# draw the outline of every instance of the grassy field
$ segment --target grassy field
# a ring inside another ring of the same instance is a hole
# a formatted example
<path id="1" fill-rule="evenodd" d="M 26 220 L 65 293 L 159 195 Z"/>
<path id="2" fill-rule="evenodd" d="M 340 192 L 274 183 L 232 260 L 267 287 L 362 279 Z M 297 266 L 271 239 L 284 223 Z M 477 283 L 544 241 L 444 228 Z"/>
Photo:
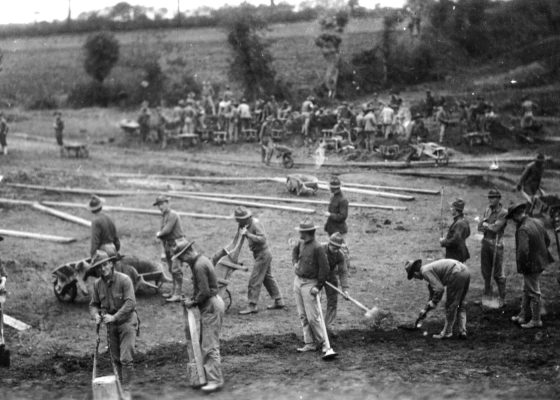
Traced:
<path id="1" fill-rule="evenodd" d="M 11 102 L 27 102 L 31 99 L 51 94 L 62 99 L 76 83 L 90 80 L 83 70 L 82 46 L 88 35 L 61 35 L 43 38 L 22 38 L 0 41 L 0 48 L 5 53 L 0 83 L 0 99 Z M 121 45 L 121 56 L 119 62 L 108 78 L 108 82 L 122 82 L 136 76 L 140 83 L 139 71 L 130 66 L 142 57 L 158 57 L 166 72 L 173 72 L 172 63 L 178 60 L 200 81 L 208 79 L 220 83 L 226 83 L 229 53 L 224 30 L 210 28 L 185 30 L 143 31 L 120 33 L 116 35 Z M 265 35 L 271 45 L 270 49 L 275 60 L 274 65 L 280 76 L 297 87 L 312 87 L 319 82 L 324 71 L 323 59 L 313 40 L 319 33 L 318 23 L 273 24 Z M 381 27 L 379 19 L 352 20 L 343 36 L 342 54 L 349 57 L 356 52 L 372 47 L 375 43 L 376 33 Z"/>

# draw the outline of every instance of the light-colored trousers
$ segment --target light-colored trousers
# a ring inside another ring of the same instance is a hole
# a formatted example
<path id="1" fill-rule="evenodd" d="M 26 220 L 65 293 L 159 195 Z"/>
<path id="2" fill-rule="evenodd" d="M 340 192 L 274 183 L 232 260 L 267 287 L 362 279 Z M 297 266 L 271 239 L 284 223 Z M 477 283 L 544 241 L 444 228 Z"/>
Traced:
<path id="1" fill-rule="evenodd" d="M 271 298 L 278 301 L 282 299 L 278 285 L 278 284 L 271 272 L 272 255 L 269 250 L 255 254 L 255 262 L 248 284 L 248 300 L 250 304 L 255 305 L 258 303 L 261 289 L 263 284 Z"/>
<path id="2" fill-rule="evenodd" d="M 303 331 L 304 344 L 311 344 L 322 345 L 325 340 L 322 327 L 322 323 L 317 302 L 316 297 L 310 294 L 310 289 L 317 285 L 317 279 L 307 279 L 296 276 L 294 282 L 294 292 L 297 309 L 300 319 Z"/>

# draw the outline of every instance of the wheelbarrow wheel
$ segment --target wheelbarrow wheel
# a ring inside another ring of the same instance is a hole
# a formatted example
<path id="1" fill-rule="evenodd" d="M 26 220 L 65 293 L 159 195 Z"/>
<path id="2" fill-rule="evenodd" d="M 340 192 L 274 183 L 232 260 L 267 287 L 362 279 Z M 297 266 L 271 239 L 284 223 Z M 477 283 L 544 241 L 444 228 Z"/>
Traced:
<path id="1" fill-rule="evenodd" d="M 282 163 L 285 168 L 289 169 L 293 167 L 294 166 L 294 162 L 293 159 L 290 154 L 284 154 L 282 158 Z"/>
<path id="2" fill-rule="evenodd" d="M 73 302 L 77 295 L 77 289 L 76 282 L 71 283 L 62 288 L 58 288 L 56 281 L 53 286 L 54 293 L 57 299 L 62 302 Z"/>

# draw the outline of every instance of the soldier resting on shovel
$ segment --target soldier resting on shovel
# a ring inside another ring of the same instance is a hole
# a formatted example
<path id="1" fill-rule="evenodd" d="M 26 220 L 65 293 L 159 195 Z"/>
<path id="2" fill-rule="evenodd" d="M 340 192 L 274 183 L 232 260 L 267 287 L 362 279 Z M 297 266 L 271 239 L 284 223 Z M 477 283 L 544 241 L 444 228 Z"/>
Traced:
<path id="1" fill-rule="evenodd" d="M 100 268 L 100 277 L 94 283 L 89 309 L 91 315 L 95 320 L 96 324 L 105 323 L 107 327 L 107 337 L 110 355 L 117 369 L 116 374 L 122 385 L 125 397 L 130 398 L 130 393 L 134 372 L 133 357 L 135 342 L 138 330 L 138 320 L 136 312 L 136 301 L 132 282 L 128 276 L 114 270 L 114 263 L 115 257 L 111 257 L 104 251 L 98 250 L 92 260 L 92 268 Z"/>
<path id="2" fill-rule="evenodd" d="M 186 308 L 198 307 L 200 311 L 201 325 L 201 346 L 203 363 L 207 384 L 200 389 L 206 392 L 213 392 L 220 389 L 224 382 L 221 365 L 220 354 L 220 335 L 225 308 L 224 302 L 218 294 L 218 282 L 212 263 L 207 257 L 197 252 L 193 247 L 194 241 L 179 240 L 174 250 L 173 260 L 185 262 L 190 266 L 193 280 L 193 298 L 184 300 L 184 304 Z M 187 341 L 191 340 L 189 328 L 186 329 Z"/>
<path id="3" fill-rule="evenodd" d="M 348 301 L 348 271 L 344 254 L 341 249 L 344 243 L 344 239 L 341 233 L 337 232 L 330 236 L 328 243 L 323 245 L 329 264 L 329 273 L 326 281 L 336 287 L 340 286 Z M 329 328 L 333 323 L 337 313 L 338 295 L 338 291 L 325 284 L 325 291 L 327 299 L 327 309 L 325 317 L 325 323 L 330 337 L 337 336 Z"/>
<path id="4" fill-rule="evenodd" d="M 467 339 L 467 333 L 466 327 L 467 317 L 464 301 L 470 284 L 470 273 L 468 269 L 464 264 L 452 259 L 443 259 L 435 261 L 426 265 L 422 266 L 422 261 L 418 259 L 414 261 L 410 260 L 405 263 L 405 268 L 409 281 L 413 278 L 427 281 L 430 296 L 429 301 L 425 308 L 421 311 L 416 323 L 417 328 L 420 321 L 424 319 L 429 311 L 435 308 L 441 299 L 446 288 L 447 288 L 447 297 L 445 306 L 446 314 L 445 324 L 441 333 L 432 336 L 436 339 L 444 339 L 451 338 L 453 334 L 453 329 L 457 316 L 459 320 L 459 339 Z"/>

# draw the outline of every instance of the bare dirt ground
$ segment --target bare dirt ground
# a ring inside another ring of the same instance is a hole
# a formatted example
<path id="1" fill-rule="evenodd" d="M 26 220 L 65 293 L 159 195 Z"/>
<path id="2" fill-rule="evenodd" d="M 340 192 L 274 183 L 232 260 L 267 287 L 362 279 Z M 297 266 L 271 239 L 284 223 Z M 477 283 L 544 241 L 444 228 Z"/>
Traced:
<path id="1" fill-rule="evenodd" d="M 321 180 L 333 173 L 342 172 L 342 181 L 436 189 L 445 186 L 445 204 L 460 196 L 466 200 L 466 215 L 474 235 L 468 241 L 472 282 L 468 297 L 469 340 L 437 342 L 430 335 L 439 332 L 444 321 L 441 306 L 429 316 L 424 328 L 429 333 L 399 331 L 396 325 L 413 321 L 429 294 L 424 282 L 406 280 L 402 263 L 416 256 L 426 261 L 443 257 L 439 244 L 440 197 L 415 194 L 415 201 L 405 202 L 347 193 L 351 201 L 405 205 L 408 211 L 351 210 L 348 238 L 351 252 L 350 293 L 369 307 L 376 305 L 391 314 L 376 327 L 364 322 L 361 311 L 341 299 L 333 344 L 340 357 L 330 363 L 320 359 L 319 354 L 297 354 L 294 349 L 301 344 L 301 333 L 292 294 L 293 273 L 287 241 L 304 214 L 254 208 L 254 212 L 265 225 L 274 257 L 273 268 L 288 305 L 287 311 L 265 311 L 269 298 L 263 289 L 259 314 L 247 317 L 236 314 L 246 303 L 248 273 L 234 273 L 231 288 L 233 303 L 224 321 L 222 351 L 226 386 L 211 398 L 276 399 L 473 399 L 556 399 L 560 397 L 560 298 L 556 276 L 558 264 L 550 266 L 542 280 L 547 312 L 542 330 L 523 331 L 508 320 L 518 309 L 522 281 L 515 269 L 513 226 L 507 227 L 505 265 L 508 281 L 507 307 L 500 311 L 485 311 L 473 303 L 481 298 L 480 242 L 475 239 L 475 217 L 483 214 L 488 187 L 483 180 L 462 179 L 450 181 L 399 176 L 377 171 L 350 170 L 346 168 L 313 171 Z M 5 312 L 34 326 L 31 331 L 22 333 L 6 328 L 8 346 L 12 353 L 13 368 L 1 371 L 2 399 L 85 399 L 91 396 L 91 366 L 95 341 L 94 326 L 87 313 L 87 299 L 79 297 L 74 305 L 57 302 L 52 290 L 51 271 L 61 263 L 86 257 L 89 246 L 89 230 L 21 206 L 0 206 L 0 227 L 76 237 L 79 241 L 66 245 L 7 237 L 0 245 L 2 261 L 6 263 L 9 276 L 9 297 Z M 86 121 L 90 143 L 115 136 L 115 144 L 91 145 L 89 160 L 61 159 L 53 142 L 10 137 L 10 156 L 0 158 L 0 172 L 6 182 L 103 189 L 131 188 L 158 191 L 167 188 L 276 196 L 288 196 L 283 184 L 246 182 L 221 185 L 175 181 L 133 182 L 104 175 L 109 172 L 134 172 L 182 175 L 284 176 L 297 170 L 260 167 L 257 144 L 216 147 L 208 145 L 186 151 L 122 144 L 122 135 L 111 123 L 121 117 L 100 113 Z M 148 293 L 138 295 L 138 308 L 142 324 L 136 355 L 137 382 L 133 397 L 141 399 L 171 399 L 204 397 L 187 385 L 183 314 L 179 304 L 165 305 L 161 296 Z M 159 227 L 159 217 L 112 212 L 123 243 L 122 253 L 158 260 L 161 248 L 154 237 Z M 236 225 L 232 220 L 181 219 L 189 238 L 193 238 L 209 256 L 231 240 Z M 14 189 L 0 184 L 0 197 L 66 201 L 86 203 L 89 197 Z M 11 132 L 28 132 L 35 138 L 51 138 L 50 116 L 40 113 L 13 125 Z M 234 206 L 175 199 L 171 206 L 177 210 L 231 215 Z M 151 209 L 153 194 L 107 198 L 107 204 Z M 560 193 L 560 181 L 547 176 L 544 185 L 551 193 Z M 68 111 L 67 126 L 76 126 L 84 114 Z M 504 205 L 519 196 L 503 185 Z M 104 348 L 100 367 L 107 375 L 111 369 Z M 226 164 L 227 159 L 254 162 L 255 167 Z M 86 209 L 64 209 L 83 218 L 91 218 Z M 312 217 L 319 226 L 325 222 L 319 206 Z M 86 133 L 69 128 L 69 137 L 85 139 Z M 251 267 L 251 254 L 244 248 L 240 260 Z M 304 149 L 296 149 L 296 161 L 309 159 Z M 516 154 L 534 154 L 535 148 L 524 148 Z M 190 293 L 189 275 L 185 273 L 186 293 Z M 319 192 L 316 197 L 327 201 L 327 192 Z M 446 206 L 444 216 L 447 226 L 451 218 Z M 327 236 L 319 230 L 321 241 Z"/>

